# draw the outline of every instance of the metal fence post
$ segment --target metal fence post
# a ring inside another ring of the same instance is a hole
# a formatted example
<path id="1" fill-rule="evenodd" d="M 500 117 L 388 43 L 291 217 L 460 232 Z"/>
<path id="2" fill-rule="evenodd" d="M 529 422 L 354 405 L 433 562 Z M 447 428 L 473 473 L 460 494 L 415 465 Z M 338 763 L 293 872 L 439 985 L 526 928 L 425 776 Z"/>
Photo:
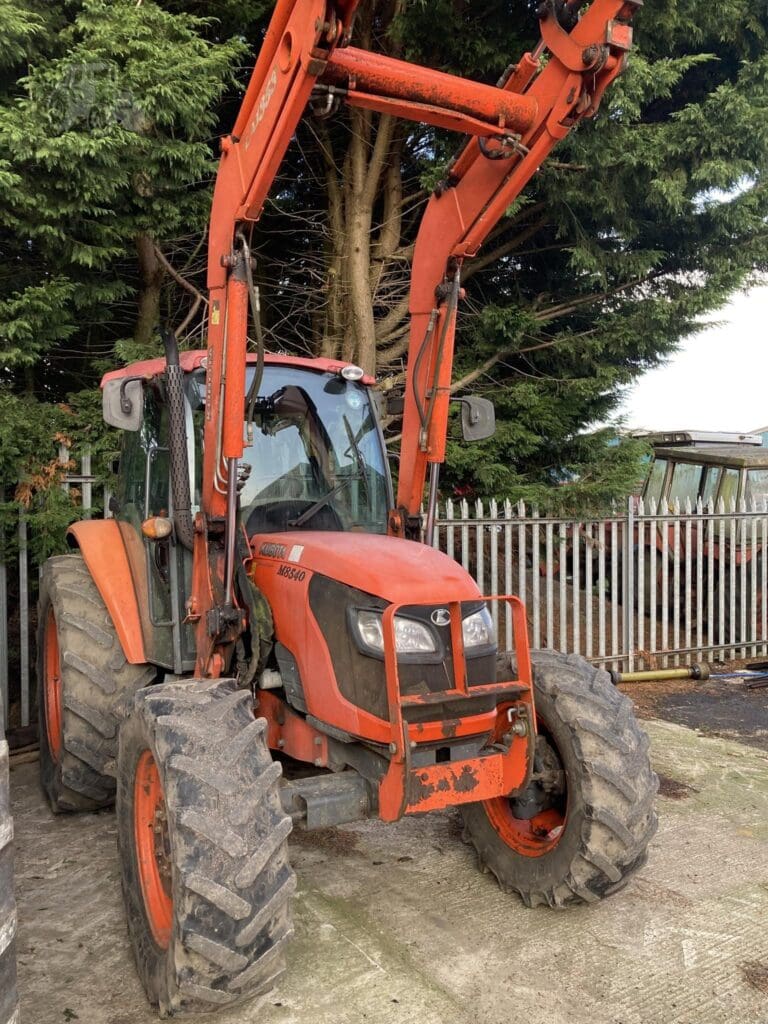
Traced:
<path id="1" fill-rule="evenodd" d="M 635 602 L 634 567 L 634 497 L 629 497 L 627 503 L 627 516 L 623 533 L 622 556 L 623 569 L 622 576 L 623 622 L 623 654 L 627 660 L 628 666 L 628 671 L 633 671 L 635 658 L 634 651 L 634 616 Z"/>
<path id="2" fill-rule="evenodd" d="M 90 478 L 92 471 L 92 461 L 90 448 L 86 448 L 83 452 L 81 459 L 81 477 L 83 478 L 81 486 L 81 500 L 85 518 L 90 520 L 93 506 L 92 497 L 92 493 L 93 485 L 91 480 L 85 478 Z"/>
<path id="3" fill-rule="evenodd" d="M 22 511 L 19 516 L 18 534 L 19 544 L 19 601 L 20 623 L 20 678 L 21 700 L 21 726 L 29 726 L 30 711 L 29 614 L 28 535 L 26 519 Z"/>

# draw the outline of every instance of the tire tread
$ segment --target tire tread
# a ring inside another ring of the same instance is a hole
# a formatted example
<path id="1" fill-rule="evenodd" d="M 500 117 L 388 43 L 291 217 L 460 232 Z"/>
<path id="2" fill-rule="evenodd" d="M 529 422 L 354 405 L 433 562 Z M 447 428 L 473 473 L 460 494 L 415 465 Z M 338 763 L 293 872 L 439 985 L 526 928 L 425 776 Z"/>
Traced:
<path id="1" fill-rule="evenodd" d="M 41 737 L 41 769 L 44 787 L 54 811 L 95 810 L 111 806 L 115 798 L 115 769 L 119 723 L 125 717 L 136 692 L 154 679 L 156 672 L 153 666 L 129 664 L 126 660 L 116 630 L 96 585 L 80 553 L 52 557 L 45 563 L 41 584 L 38 647 L 38 686 L 39 706 L 43 708 L 44 634 L 48 608 L 52 607 L 57 626 L 62 676 L 62 747 L 59 765 L 54 764 L 46 736 Z M 41 733 L 45 728 L 44 715 L 41 715 Z"/>
<path id="2" fill-rule="evenodd" d="M 280 765 L 273 762 L 266 741 L 264 720 L 254 719 L 252 696 L 238 689 L 233 679 L 176 681 L 136 694 L 134 712 L 121 732 L 119 762 L 118 832 L 123 863 L 132 844 L 130 814 L 121 812 L 128 754 L 126 737 L 132 728 L 149 738 L 163 779 L 174 869 L 174 945 L 168 954 L 174 966 L 158 970 L 163 979 L 174 976 L 173 985 L 164 980 L 155 994 L 148 980 L 152 972 L 139 961 L 135 929 L 145 927 L 129 906 L 129 922 L 141 974 L 150 997 L 159 1000 L 161 1014 L 193 1015 L 265 994 L 284 968 L 284 948 L 291 933 L 290 901 L 297 884 L 288 860 L 287 839 L 292 823 L 283 810 L 279 794 Z M 124 891 L 130 886 L 123 866 Z"/>
<path id="3" fill-rule="evenodd" d="M 477 853 L 480 868 L 491 871 L 504 891 L 516 891 L 528 907 L 544 905 L 559 908 L 574 904 L 592 903 L 622 888 L 647 859 L 647 847 L 656 830 L 657 820 L 654 805 L 659 782 L 648 761 L 649 740 L 635 718 L 630 700 L 614 688 L 607 673 L 576 655 L 564 655 L 554 651 L 531 652 L 536 693 L 543 694 L 554 704 L 559 721 L 569 723 L 583 799 L 583 820 L 578 846 L 568 868 L 560 877 L 539 874 L 534 885 L 519 863 L 532 860 L 514 853 L 490 827 L 484 812 L 478 816 L 479 805 L 469 805 L 464 813 L 466 832 Z M 514 657 L 506 654 L 500 656 L 499 672 L 508 672 Z"/>

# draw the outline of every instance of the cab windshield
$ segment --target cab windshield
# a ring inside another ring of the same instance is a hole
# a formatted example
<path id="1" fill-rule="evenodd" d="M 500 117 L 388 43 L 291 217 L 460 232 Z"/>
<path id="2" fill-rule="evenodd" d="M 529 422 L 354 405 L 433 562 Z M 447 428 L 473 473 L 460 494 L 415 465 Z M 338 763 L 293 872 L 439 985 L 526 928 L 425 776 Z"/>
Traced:
<path id="1" fill-rule="evenodd" d="M 255 406 L 252 443 L 246 447 L 242 460 L 247 476 L 240 497 L 242 520 L 249 535 L 295 529 L 353 531 L 385 534 L 390 492 L 382 441 L 367 388 L 336 376 L 279 365 L 266 365 Z M 251 382 L 254 370 L 249 369 L 247 385 Z"/>

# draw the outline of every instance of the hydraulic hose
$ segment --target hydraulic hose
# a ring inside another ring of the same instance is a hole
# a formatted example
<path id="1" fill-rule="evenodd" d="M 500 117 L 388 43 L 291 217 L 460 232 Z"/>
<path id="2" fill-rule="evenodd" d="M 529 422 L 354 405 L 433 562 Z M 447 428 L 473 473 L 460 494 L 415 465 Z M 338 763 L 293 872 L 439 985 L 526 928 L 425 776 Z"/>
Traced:
<path id="1" fill-rule="evenodd" d="M 239 236 L 243 249 L 251 312 L 257 344 L 257 361 L 252 381 L 246 397 L 246 428 L 249 445 L 252 442 L 254 412 L 262 382 L 265 362 L 265 348 L 263 332 L 261 321 L 259 295 L 253 279 L 250 248 L 244 236 L 241 232 Z"/>
<path id="2" fill-rule="evenodd" d="M 173 332 L 167 331 L 162 334 L 166 358 L 165 383 L 169 428 L 169 444 L 171 488 L 174 524 L 177 538 L 186 549 L 193 550 L 194 528 L 192 519 L 188 453 L 183 384 L 183 372 L 180 366 L 177 339 Z"/>

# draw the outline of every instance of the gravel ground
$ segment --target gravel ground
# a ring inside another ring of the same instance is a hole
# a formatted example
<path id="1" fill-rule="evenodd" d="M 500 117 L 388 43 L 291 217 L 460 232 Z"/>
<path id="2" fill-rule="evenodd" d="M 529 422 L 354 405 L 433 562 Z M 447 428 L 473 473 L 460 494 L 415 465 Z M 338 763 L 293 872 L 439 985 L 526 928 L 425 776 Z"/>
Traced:
<path id="1" fill-rule="evenodd" d="M 462 843 L 456 814 L 432 814 L 386 826 L 373 821 L 294 837 L 292 853 L 300 884 L 295 903 L 296 930 L 289 971 L 262 1005 L 215 1017 L 217 1024 L 503 1024 L 516 1020 L 539 1024 L 768 1024 L 768 756 L 767 751 L 664 722 L 648 721 L 656 767 L 661 774 L 660 827 L 648 864 L 625 891 L 595 907 L 558 912 L 525 909 L 516 898 L 502 895 L 490 877 L 478 873 L 470 849 Z M 111 814 L 53 818 L 37 787 L 37 765 L 22 765 L 11 772 L 15 809 L 22 1020 L 28 1024 L 148 1024 L 155 1019 L 135 976 L 122 915 L 115 844 L 115 822 Z"/>

